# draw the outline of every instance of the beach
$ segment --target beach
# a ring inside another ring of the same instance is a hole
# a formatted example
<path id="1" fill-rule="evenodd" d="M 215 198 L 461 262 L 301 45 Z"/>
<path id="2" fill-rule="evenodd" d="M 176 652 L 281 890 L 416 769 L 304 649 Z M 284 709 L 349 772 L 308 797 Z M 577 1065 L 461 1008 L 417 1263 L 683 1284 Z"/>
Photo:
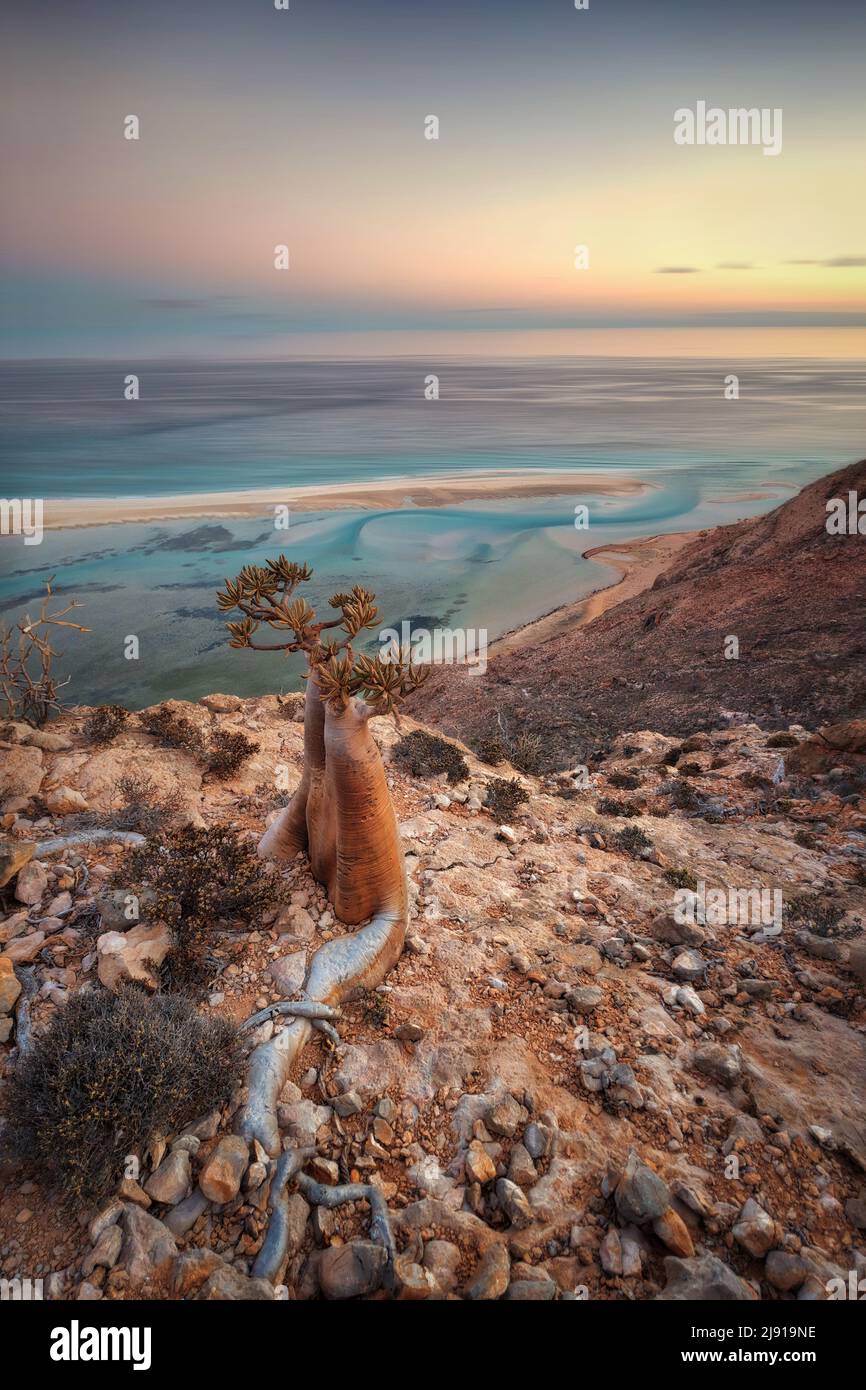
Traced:
<path id="1" fill-rule="evenodd" d="M 491 644 L 491 653 L 499 655 L 528 646 L 534 646 L 586 625 L 612 607 L 650 587 L 680 551 L 699 536 L 698 530 L 643 537 L 613 545 L 593 547 L 583 552 L 584 559 L 597 561 L 614 568 L 619 576 L 585 598 L 558 607 L 542 617 L 514 629 Z"/>
<path id="2" fill-rule="evenodd" d="M 443 507 L 469 501 L 577 495 L 638 496 L 649 490 L 653 484 L 628 476 L 535 471 L 529 476 L 499 470 L 486 472 L 419 476 L 327 484 L 262 488 L 153 497 L 102 497 L 46 499 L 44 505 L 44 525 L 47 530 L 110 524 L 208 518 L 259 517 L 280 505 L 299 512 L 361 509 L 391 510 L 408 506 Z"/>

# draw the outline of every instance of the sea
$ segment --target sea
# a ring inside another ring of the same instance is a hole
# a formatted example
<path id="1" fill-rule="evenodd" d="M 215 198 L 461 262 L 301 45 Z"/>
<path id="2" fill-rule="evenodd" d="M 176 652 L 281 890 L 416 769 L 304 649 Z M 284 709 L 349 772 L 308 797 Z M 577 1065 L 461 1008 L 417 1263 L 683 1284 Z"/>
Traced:
<path id="1" fill-rule="evenodd" d="M 117 498 L 120 517 L 124 498 L 392 480 L 405 481 L 405 501 L 394 509 L 309 510 L 277 518 L 270 504 L 256 517 L 106 524 L 45 532 L 41 545 L 25 545 L 21 536 L 0 536 L 0 623 L 8 626 L 37 611 L 45 579 L 53 575 L 58 607 L 76 598 L 86 633 L 57 629 L 58 667 L 71 678 L 63 693 L 68 703 L 120 702 L 137 709 L 169 696 L 192 699 L 217 690 L 245 695 L 301 689 L 299 657 L 231 649 L 214 597 L 225 576 L 281 552 L 310 564 L 315 574 L 305 593 L 314 607 L 356 583 L 376 591 L 383 628 L 464 628 L 496 637 L 614 581 L 614 568 L 583 557 L 586 549 L 649 535 L 712 527 L 769 511 L 807 483 L 866 454 L 866 362 L 765 359 L 536 357 L 287 361 L 0 362 L 0 489 L 4 498 Z M 528 477 L 550 471 L 589 475 L 612 490 L 420 507 L 412 499 L 413 478 L 492 472 Z M 626 476 L 648 484 L 642 492 L 618 496 L 612 485 Z M 128 375 L 138 376 L 140 399 L 124 399 Z"/>

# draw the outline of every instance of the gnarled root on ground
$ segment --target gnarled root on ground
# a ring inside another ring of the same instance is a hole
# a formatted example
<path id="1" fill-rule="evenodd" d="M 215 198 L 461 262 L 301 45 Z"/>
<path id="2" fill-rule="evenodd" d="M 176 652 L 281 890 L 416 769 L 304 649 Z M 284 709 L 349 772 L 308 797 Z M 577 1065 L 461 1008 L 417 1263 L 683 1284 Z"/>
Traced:
<path id="1" fill-rule="evenodd" d="M 295 1178 L 299 1190 L 310 1203 L 331 1209 L 352 1202 L 364 1200 L 370 1204 L 370 1237 L 386 1250 L 387 1260 L 383 1281 L 386 1288 L 393 1291 L 397 1250 L 388 1209 L 381 1191 L 374 1185 L 358 1183 L 330 1186 L 318 1182 L 302 1171 L 303 1167 L 317 1152 L 312 1148 L 285 1151 L 278 1161 L 272 1182 L 269 1200 L 270 1218 L 266 1237 L 252 1269 L 252 1277 L 264 1277 L 274 1283 L 286 1257 L 288 1237 L 288 1185 Z"/>

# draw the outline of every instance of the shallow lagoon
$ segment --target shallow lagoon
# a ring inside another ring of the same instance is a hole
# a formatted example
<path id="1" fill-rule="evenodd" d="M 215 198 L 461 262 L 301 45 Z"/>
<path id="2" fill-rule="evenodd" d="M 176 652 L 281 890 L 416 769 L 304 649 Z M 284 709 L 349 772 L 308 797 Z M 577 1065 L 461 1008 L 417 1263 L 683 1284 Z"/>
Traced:
<path id="1" fill-rule="evenodd" d="M 64 666 L 73 676 L 68 695 L 80 702 L 119 700 L 137 708 L 169 695 L 195 698 L 218 688 L 248 694 L 299 687 L 298 660 L 229 650 L 214 592 L 243 565 L 283 551 L 314 566 L 309 600 L 321 606 L 333 592 L 359 582 L 377 592 L 383 624 L 486 628 L 490 639 L 616 579 L 613 569 L 582 558 L 582 551 L 644 535 L 709 527 L 766 511 L 798 487 L 860 456 L 866 434 L 863 364 L 833 363 L 583 358 L 372 362 L 143 364 L 141 402 L 118 402 L 117 364 L 0 363 L 4 495 L 130 497 L 405 477 L 408 498 L 413 477 L 504 469 L 525 475 L 541 470 L 641 479 L 652 486 L 637 496 L 587 494 L 589 529 L 574 529 L 576 496 L 467 502 L 435 509 L 298 512 L 287 531 L 275 530 L 273 517 L 104 525 L 46 533 L 41 546 L 25 546 L 17 536 L 0 539 L 0 614 L 7 621 L 38 600 L 41 578 L 56 572 L 59 593 L 78 596 L 90 636 L 66 636 Z M 722 381 L 731 370 L 740 373 L 741 400 L 725 401 Z M 440 374 L 440 401 L 424 401 L 423 381 L 430 370 Z M 140 660 L 124 660 L 124 637 L 139 637 Z"/>

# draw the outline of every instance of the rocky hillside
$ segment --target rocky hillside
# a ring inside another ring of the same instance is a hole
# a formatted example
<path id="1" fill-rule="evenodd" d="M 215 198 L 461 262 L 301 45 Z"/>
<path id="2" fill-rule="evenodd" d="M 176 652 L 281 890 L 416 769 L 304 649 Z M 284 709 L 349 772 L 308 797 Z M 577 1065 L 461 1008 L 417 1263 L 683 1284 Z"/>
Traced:
<path id="1" fill-rule="evenodd" d="M 404 842 L 413 908 L 405 954 L 376 993 L 344 1007 L 336 1046 L 317 1033 L 283 1094 L 278 1116 L 285 1146 L 315 1146 L 309 1171 L 325 1184 L 357 1179 L 377 1187 L 388 1207 L 398 1253 L 391 1270 L 362 1202 L 331 1209 L 290 1187 L 288 1258 L 277 1279 L 283 1297 L 529 1299 L 827 1298 L 828 1280 L 866 1274 L 866 1130 L 863 1119 L 866 952 L 866 806 L 863 727 L 837 729 L 829 743 L 796 726 L 780 741 L 752 724 L 679 741 L 652 731 L 622 735 L 587 785 L 570 775 L 520 778 L 527 797 L 504 824 L 487 807 L 495 772 L 466 752 L 467 774 L 416 778 L 392 754 L 398 732 L 377 720 Z M 259 746 L 236 773 L 220 781 L 189 752 L 165 749 L 134 715 L 105 747 L 88 741 L 85 710 L 65 714 L 44 734 L 13 724 L 2 730 L 2 896 L 0 900 L 0 1065 L 7 1083 L 24 1050 L 76 990 L 112 989 L 157 967 L 163 927 L 156 919 L 129 925 L 112 881 L 130 848 L 112 837 L 130 824 L 128 776 L 138 777 L 139 814 L 150 805 L 194 826 L 233 826 L 255 840 L 274 802 L 274 768 L 284 765 L 294 786 L 302 757 L 296 699 L 214 697 L 178 708 L 204 736 L 239 728 Z M 54 1299 L 274 1298 L 274 1284 L 250 1274 L 265 1233 L 274 1163 L 232 1134 L 241 1092 L 226 1105 L 142 1146 L 138 1170 L 102 1208 L 72 1219 L 42 1187 L 38 1165 L 6 1167 L 0 1185 L 0 1265 L 3 1277 L 43 1277 Z M 285 872 L 285 904 L 247 922 L 215 916 L 210 947 L 214 972 L 200 1009 L 236 1022 L 298 989 L 310 951 L 341 928 L 301 858 Z M 691 923 L 673 909 L 708 889 L 781 889 L 786 909 L 778 922 Z M 675 581 L 642 599 L 671 623 Z M 770 544 L 785 520 L 749 525 Z M 63 843 L 67 835 L 108 829 L 104 840 Z M 764 562 L 746 547 L 744 565 Z"/>
<path id="2" fill-rule="evenodd" d="M 704 533 L 680 553 L 650 588 L 608 610 L 593 622 L 566 635 L 497 655 L 495 644 L 483 679 L 458 666 L 438 671 L 409 702 L 412 712 L 447 732 L 471 742 L 501 725 L 511 735 L 524 731 L 542 737 L 544 766 L 561 767 L 584 761 L 609 737 L 633 727 L 637 707 L 645 727 L 676 735 L 753 720 L 779 729 L 796 720 L 810 726 L 866 713 L 866 536 L 827 534 L 826 500 L 866 494 L 866 460 L 815 482 L 770 514 Z M 739 639 L 739 659 L 726 659 L 725 642 L 730 635 Z"/>

